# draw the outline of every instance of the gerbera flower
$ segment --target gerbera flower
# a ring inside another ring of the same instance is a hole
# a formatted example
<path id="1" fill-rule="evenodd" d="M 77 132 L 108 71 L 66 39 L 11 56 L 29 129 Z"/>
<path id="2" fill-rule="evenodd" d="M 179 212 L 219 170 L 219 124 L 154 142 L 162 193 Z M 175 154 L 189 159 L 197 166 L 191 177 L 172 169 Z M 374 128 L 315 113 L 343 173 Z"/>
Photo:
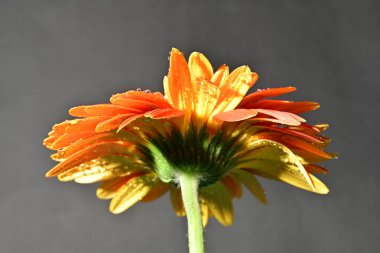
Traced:
<path id="1" fill-rule="evenodd" d="M 101 199 L 111 199 L 110 212 L 121 213 L 139 201 L 145 202 L 154 200 L 169 192 L 175 212 L 178 216 L 188 216 L 191 252 L 203 252 L 200 216 L 204 227 L 210 217 L 215 217 L 222 225 L 230 225 L 233 221 L 233 211 L 232 198 L 241 198 L 243 185 L 262 203 L 268 202 L 257 176 L 278 180 L 315 193 L 326 194 L 329 189 L 312 174 L 327 173 L 326 169 L 315 164 L 321 161 L 331 159 L 333 155 L 323 151 L 330 140 L 320 134 L 328 125 L 309 125 L 299 114 L 317 109 L 319 105 L 314 102 L 298 102 L 270 99 L 277 96 L 295 91 L 295 87 L 271 88 L 257 91 L 245 97 L 247 92 L 259 78 L 248 66 L 242 66 L 229 73 L 229 68 L 224 64 L 215 71 L 203 53 L 193 52 L 187 61 L 178 50 L 173 48 L 171 52 L 169 73 L 164 79 L 165 96 L 158 92 L 135 90 L 111 96 L 110 103 L 75 107 L 69 110 L 69 114 L 77 118 L 54 125 L 44 142 L 45 146 L 57 152 L 51 156 L 58 164 L 45 175 L 49 177 L 57 176 L 59 180 L 83 183 L 101 182 L 96 194 Z"/>

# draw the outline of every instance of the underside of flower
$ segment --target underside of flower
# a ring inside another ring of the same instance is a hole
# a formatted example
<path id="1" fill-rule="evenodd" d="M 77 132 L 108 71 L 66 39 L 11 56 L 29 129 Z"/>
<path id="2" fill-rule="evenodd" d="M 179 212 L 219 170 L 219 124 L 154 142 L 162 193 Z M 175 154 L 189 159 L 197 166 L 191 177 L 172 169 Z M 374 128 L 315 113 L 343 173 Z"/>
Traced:
<path id="1" fill-rule="evenodd" d="M 245 96 L 250 87 L 257 81 L 258 75 L 245 66 L 240 67 L 230 73 L 228 68 L 225 64 L 215 71 L 205 56 L 196 52 L 192 54 L 187 62 L 183 56 L 176 48 L 171 53 L 169 74 L 164 79 L 165 94 L 140 91 L 130 91 L 112 96 L 108 104 L 81 106 L 70 109 L 69 113 L 76 118 L 55 125 L 44 142 L 45 147 L 58 151 L 52 157 L 58 164 L 46 174 L 50 177 L 57 176 L 60 181 L 75 181 L 79 183 L 101 182 L 97 195 L 100 199 L 111 199 L 110 210 L 115 213 L 121 213 L 139 201 L 145 202 L 154 200 L 169 192 L 176 215 L 185 216 L 186 212 L 181 193 L 181 182 L 199 188 L 198 196 L 203 225 L 207 224 L 208 217 L 214 217 L 224 225 L 230 225 L 233 220 L 232 198 L 241 198 L 243 185 L 261 202 L 266 204 L 266 196 L 256 176 L 278 180 L 309 191 L 322 194 L 328 193 L 328 188 L 313 174 L 324 174 L 328 171 L 316 164 L 322 161 L 330 159 L 334 156 L 323 150 L 331 141 L 320 133 L 326 129 L 327 125 L 309 125 L 300 114 L 316 109 L 320 106 L 314 102 L 303 101 L 299 102 L 271 99 L 277 96 L 295 91 L 295 87 L 287 87 L 259 90 Z M 188 181 L 188 176 L 196 181 Z"/>
<path id="2" fill-rule="evenodd" d="M 172 131 L 162 134 L 157 132 L 149 141 L 151 144 L 141 148 L 146 155 L 153 162 L 151 166 L 157 173 L 164 182 L 171 182 L 178 183 L 178 175 L 185 174 L 190 174 L 196 176 L 199 180 L 199 186 L 203 187 L 214 183 L 221 179 L 228 172 L 237 167 L 240 161 L 238 154 L 243 148 L 244 143 L 242 139 L 242 133 L 234 133 L 222 130 L 212 135 L 209 132 L 206 126 L 204 126 L 198 130 L 192 124 L 183 136 L 178 128 L 172 127 Z"/>

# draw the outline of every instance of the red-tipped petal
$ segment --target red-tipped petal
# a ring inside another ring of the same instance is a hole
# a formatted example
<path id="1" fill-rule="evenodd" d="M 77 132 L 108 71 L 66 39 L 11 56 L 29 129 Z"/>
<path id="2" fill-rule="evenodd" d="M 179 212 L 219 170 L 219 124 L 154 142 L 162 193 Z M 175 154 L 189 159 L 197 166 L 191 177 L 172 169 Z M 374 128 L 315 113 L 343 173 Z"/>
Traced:
<path id="1" fill-rule="evenodd" d="M 283 133 L 285 134 L 294 136 L 305 140 L 321 144 L 323 141 L 313 136 L 294 130 L 292 130 L 288 128 L 281 128 L 273 126 L 261 126 L 264 128 L 269 129 L 274 131 Z"/>
<path id="2" fill-rule="evenodd" d="M 270 88 L 262 90 L 257 91 L 248 95 L 242 100 L 238 106 L 238 108 L 250 108 L 250 104 L 269 97 L 274 97 L 292 92 L 296 90 L 296 88 L 294 87 L 284 87 L 280 88 Z"/>
<path id="3" fill-rule="evenodd" d="M 331 159 L 332 157 L 331 155 L 325 152 L 319 148 L 307 142 L 291 136 L 283 136 L 282 138 L 281 136 L 281 141 L 287 145 L 293 147 L 301 149 L 309 152 L 322 158 L 327 159 Z"/>
<path id="4" fill-rule="evenodd" d="M 315 174 L 329 174 L 329 172 L 326 168 L 313 164 L 307 164 L 309 165 L 305 165 L 306 170 L 310 173 Z"/>

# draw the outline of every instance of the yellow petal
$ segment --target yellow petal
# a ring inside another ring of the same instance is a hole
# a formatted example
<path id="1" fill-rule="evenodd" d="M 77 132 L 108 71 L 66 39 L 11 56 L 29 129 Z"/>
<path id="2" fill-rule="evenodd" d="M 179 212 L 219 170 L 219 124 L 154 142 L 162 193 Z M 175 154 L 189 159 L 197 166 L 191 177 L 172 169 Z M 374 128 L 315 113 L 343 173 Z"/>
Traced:
<path id="1" fill-rule="evenodd" d="M 219 89 L 215 84 L 211 83 L 205 79 L 201 78 L 197 78 L 194 82 L 196 82 L 196 86 L 195 84 L 193 88 L 195 94 L 193 104 L 194 102 L 194 108 L 197 116 L 201 118 L 206 120 L 209 119 L 209 116 L 212 112 L 218 100 L 219 94 Z"/>
<path id="2" fill-rule="evenodd" d="M 279 180 L 290 184 L 300 188 L 322 194 L 328 193 L 328 188 L 323 183 L 313 176 L 309 174 L 297 158 L 290 149 L 283 145 L 274 141 L 266 140 L 256 140 L 248 145 L 249 150 L 246 154 L 247 160 L 248 161 L 238 166 L 241 168 L 246 168 L 259 175 L 273 179 Z"/>
<path id="3" fill-rule="evenodd" d="M 63 182 L 66 182 L 74 180 L 75 182 L 83 184 L 87 184 L 111 179 L 117 177 L 121 177 L 129 175 L 138 171 L 141 171 L 137 168 L 130 168 L 129 160 L 122 157 L 118 157 L 110 156 L 96 159 L 83 163 L 80 165 L 63 172 L 58 175 L 58 179 Z"/>
<path id="4" fill-rule="evenodd" d="M 227 226 L 233 224 L 233 208 L 232 203 L 231 196 L 229 192 L 224 185 L 218 182 L 208 186 L 200 189 L 200 193 L 202 197 L 207 203 L 210 210 L 214 216 L 222 225 Z"/>
<path id="5" fill-rule="evenodd" d="M 209 209 L 206 201 L 200 196 L 199 197 L 199 201 L 201 213 L 202 221 L 203 228 L 204 226 L 205 228 L 208 222 L 209 213 Z"/>
<path id="6" fill-rule="evenodd" d="M 184 207 L 181 193 L 179 189 L 173 188 L 170 191 L 170 197 L 172 205 L 177 216 L 183 217 L 181 216 L 186 216 L 186 212 Z"/>
<path id="7" fill-rule="evenodd" d="M 96 192 L 97 197 L 100 199 L 109 199 L 113 198 L 116 194 L 117 190 L 131 178 L 129 177 L 118 177 L 120 178 L 116 178 L 108 180 L 102 182 Z"/>
<path id="8" fill-rule="evenodd" d="M 113 171 L 108 171 L 103 168 L 99 166 L 90 167 L 86 168 L 78 166 L 73 168 L 58 175 L 58 180 L 65 182 L 75 180 L 75 182 L 80 183 L 86 184 L 87 183 L 92 183 L 104 180 L 107 180 L 112 178 L 116 176 L 116 175 L 111 172 Z"/>
<path id="9" fill-rule="evenodd" d="M 194 52 L 190 55 L 189 59 L 188 64 L 191 75 L 192 76 L 197 77 L 201 77 L 205 79 L 209 80 L 212 78 L 213 74 L 213 70 L 212 66 L 206 57 L 202 54 L 197 52 Z"/>
<path id="10" fill-rule="evenodd" d="M 150 191 L 141 201 L 144 202 L 148 202 L 153 201 L 159 198 L 165 194 L 169 189 L 170 188 L 169 184 L 167 184 L 159 180 L 158 180 L 156 184 L 154 185 Z"/>
<path id="11" fill-rule="evenodd" d="M 130 180 L 119 189 L 116 194 L 113 198 L 110 204 L 109 210 L 113 213 L 118 214 L 126 210 L 133 205 L 142 199 L 151 189 L 155 183 L 156 177 L 151 174 L 146 174 L 141 176 L 136 177 Z"/>
<path id="12" fill-rule="evenodd" d="M 221 180 L 221 181 L 224 185 L 230 192 L 232 197 L 234 197 L 241 198 L 242 194 L 241 180 L 240 180 L 232 173 L 227 174 L 229 175 L 224 176 Z"/>
<path id="13" fill-rule="evenodd" d="M 255 176 L 254 176 L 250 173 L 243 170 L 238 170 L 234 171 L 234 173 L 238 178 L 248 189 L 258 200 L 264 204 L 268 203 L 267 202 L 266 196 L 264 191 L 261 185 Z"/>

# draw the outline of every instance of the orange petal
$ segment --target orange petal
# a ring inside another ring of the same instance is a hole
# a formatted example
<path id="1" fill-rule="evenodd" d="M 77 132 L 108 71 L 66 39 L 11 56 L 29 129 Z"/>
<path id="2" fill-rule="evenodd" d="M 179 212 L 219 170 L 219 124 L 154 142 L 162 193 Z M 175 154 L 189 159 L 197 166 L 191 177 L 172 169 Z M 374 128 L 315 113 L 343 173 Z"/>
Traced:
<path id="1" fill-rule="evenodd" d="M 256 122 L 270 122 L 278 124 L 287 124 L 284 121 L 273 118 L 256 117 L 255 117 L 250 119 L 249 120 L 249 121 Z"/>
<path id="2" fill-rule="evenodd" d="M 140 91 L 127 91 L 129 92 L 113 95 L 110 100 L 112 104 L 118 104 L 123 106 L 130 107 L 132 106 L 132 108 L 137 105 L 139 104 L 135 102 L 140 102 L 146 105 L 152 106 L 156 108 L 171 108 L 171 106 L 170 105 L 162 94 L 158 92 L 151 93 Z"/>
<path id="3" fill-rule="evenodd" d="M 94 131 L 96 126 L 100 123 L 109 119 L 111 118 L 108 116 L 98 116 L 96 117 L 89 117 L 81 119 L 76 120 L 73 124 L 71 124 L 66 128 L 66 132 L 77 132 L 90 131 Z"/>
<path id="4" fill-rule="evenodd" d="M 247 109 L 238 109 L 234 110 L 220 113 L 213 117 L 224 121 L 231 122 L 239 121 L 251 118 L 257 115 L 257 113 L 255 110 Z"/>
<path id="5" fill-rule="evenodd" d="M 132 116 L 128 118 L 120 124 L 118 130 L 117 128 L 117 132 L 118 132 L 128 125 L 129 124 L 135 120 L 139 118 L 144 116 L 144 114 L 139 114 Z"/>
<path id="6" fill-rule="evenodd" d="M 52 132 L 49 133 L 49 135 L 53 133 L 55 134 L 53 135 L 59 135 L 66 132 L 67 127 L 72 125 L 78 122 L 78 120 L 66 120 L 66 121 L 56 124 L 52 127 Z"/>
<path id="7" fill-rule="evenodd" d="M 264 128 L 268 129 L 285 134 L 290 135 L 309 141 L 317 143 L 324 143 L 321 140 L 313 136 L 294 130 L 287 128 L 282 128 L 271 126 L 261 126 Z"/>
<path id="8" fill-rule="evenodd" d="M 318 135 L 321 131 L 317 127 L 310 125 L 306 123 L 302 123 L 298 126 L 294 126 L 290 127 L 292 129 L 298 131 L 300 131 L 306 134 L 314 136 Z"/>
<path id="9" fill-rule="evenodd" d="M 57 165 L 45 174 L 47 177 L 51 177 L 56 176 L 65 171 L 72 168 L 72 167 L 76 166 L 105 154 L 109 155 L 116 154 L 126 154 L 126 149 L 124 145 L 119 143 L 98 143 L 94 145 L 89 146 L 84 149 L 79 151 L 80 152 L 75 153 L 62 162 Z"/>
<path id="10" fill-rule="evenodd" d="M 206 57 L 202 54 L 197 52 L 193 52 L 190 56 L 189 58 L 188 65 L 191 75 L 192 76 L 197 77 L 201 77 L 206 79 L 209 80 L 212 78 L 213 74 L 213 70 L 212 66 Z"/>
<path id="11" fill-rule="evenodd" d="M 49 137 L 44 140 L 44 145 L 51 149 L 57 149 L 68 145 L 81 138 L 86 138 L 94 134 L 94 130 L 97 124 L 102 121 L 107 119 L 110 117 L 106 117 L 100 116 L 102 117 L 92 117 L 67 121 L 57 124 L 53 126 L 53 130 L 49 133 Z"/>
<path id="12" fill-rule="evenodd" d="M 72 116 L 79 117 L 102 116 L 114 116 L 131 112 L 131 110 L 125 107 L 112 104 L 98 104 L 96 105 L 82 106 L 74 107 L 69 110 L 69 114 Z"/>
<path id="13" fill-rule="evenodd" d="M 292 147 L 291 146 L 292 151 L 296 154 L 301 157 L 305 160 L 310 163 L 319 163 L 327 160 L 326 159 L 320 156 L 303 149 L 299 149 Z M 332 155 L 330 155 L 333 157 L 336 157 Z"/>
<path id="14" fill-rule="evenodd" d="M 67 158 L 77 152 L 86 148 L 90 146 L 96 145 L 98 143 L 103 143 L 116 141 L 121 143 L 126 141 L 126 139 L 117 134 L 113 132 L 106 132 L 102 133 L 99 133 L 88 138 L 79 140 L 59 153 L 58 159 L 59 158 Z M 125 143 L 124 146 L 126 145 Z"/>
<path id="15" fill-rule="evenodd" d="M 97 133 L 93 131 L 89 131 L 87 132 L 82 132 L 66 133 L 62 135 L 53 142 L 50 148 L 56 150 L 68 146 L 78 140 L 90 137 L 96 134 Z"/>
<path id="16" fill-rule="evenodd" d="M 46 138 L 43 141 L 43 145 L 48 148 L 51 149 L 51 146 L 54 141 L 58 138 L 60 137 L 58 136 L 50 136 Z"/>
<path id="17" fill-rule="evenodd" d="M 170 66 L 168 76 L 168 80 L 167 87 L 165 87 L 165 94 L 170 98 L 169 100 L 173 102 L 173 107 L 180 110 L 191 110 L 192 106 L 192 95 L 190 72 L 186 60 L 178 49 L 173 48 L 171 52 L 170 59 Z"/>
<path id="18" fill-rule="evenodd" d="M 111 100 L 113 104 L 121 105 L 127 107 L 125 108 L 133 109 L 137 112 L 143 112 L 153 110 L 159 108 L 156 104 L 150 101 L 147 101 L 135 99 L 124 99 L 116 97 L 117 98 L 112 97 Z"/>
<path id="19" fill-rule="evenodd" d="M 331 155 L 327 153 L 315 146 L 307 142 L 291 136 L 282 136 L 281 138 L 281 142 L 285 143 L 288 147 L 289 146 L 297 148 L 302 149 L 309 152 L 322 158 L 329 159 L 333 158 L 332 157 Z"/>
<path id="20" fill-rule="evenodd" d="M 250 104 L 250 108 L 255 109 L 253 108 L 268 109 L 290 112 L 295 114 L 299 114 L 307 112 L 313 110 L 315 110 L 320 107 L 318 103 L 306 101 L 296 101 L 298 102 L 279 100 L 260 100 L 259 102 L 253 103 Z"/>
<path id="21" fill-rule="evenodd" d="M 124 114 L 113 117 L 107 120 L 100 123 L 96 126 L 95 131 L 99 133 L 102 132 L 118 129 L 121 124 L 127 119 L 136 114 L 128 113 L 130 114 Z"/>
<path id="22" fill-rule="evenodd" d="M 289 93 L 294 91 L 297 89 L 294 87 L 283 87 L 281 88 L 270 88 L 262 90 L 259 90 L 255 92 L 250 94 L 244 98 L 238 106 L 238 108 L 250 108 L 250 104 L 269 97 L 273 97 Z"/>
<path id="23" fill-rule="evenodd" d="M 309 165 L 305 165 L 306 170 L 310 173 L 317 174 L 328 174 L 329 172 L 326 168 L 313 164 L 307 164 Z"/>
<path id="24" fill-rule="evenodd" d="M 70 115 L 76 117 L 87 117 L 91 116 L 87 113 L 85 111 L 86 106 L 78 106 L 76 107 L 70 108 L 68 112 L 69 114 Z"/>
<path id="25" fill-rule="evenodd" d="M 146 117 L 150 117 L 154 119 L 156 119 L 169 118 L 182 116 L 184 114 L 183 112 L 176 109 L 155 109 L 155 110 L 147 112 L 143 115 Z"/>

